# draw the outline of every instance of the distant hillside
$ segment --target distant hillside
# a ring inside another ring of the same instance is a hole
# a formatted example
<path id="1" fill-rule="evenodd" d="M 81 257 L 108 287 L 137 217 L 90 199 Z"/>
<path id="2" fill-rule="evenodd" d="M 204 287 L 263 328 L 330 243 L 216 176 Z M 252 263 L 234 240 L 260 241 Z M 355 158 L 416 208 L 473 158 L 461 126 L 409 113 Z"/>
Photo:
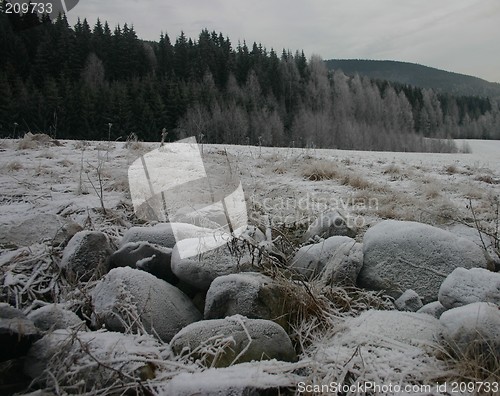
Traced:
<path id="1" fill-rule="evenodd" d="M 333 60 L 324 61 L 329 69 L 340 69 L 346 74 L 351 75 L 358 74 L 367 76 L 371 78 L 391 81 L 426 88 L 432 88 L 439 91 L 451 93 L 456 95 L 479 96 L 495 98 L 500 99 L 500 84 L 496 83 L 492 83 L 476 77 L 446 71 L 411 63 L 392 61 L 364 60 Z"/>

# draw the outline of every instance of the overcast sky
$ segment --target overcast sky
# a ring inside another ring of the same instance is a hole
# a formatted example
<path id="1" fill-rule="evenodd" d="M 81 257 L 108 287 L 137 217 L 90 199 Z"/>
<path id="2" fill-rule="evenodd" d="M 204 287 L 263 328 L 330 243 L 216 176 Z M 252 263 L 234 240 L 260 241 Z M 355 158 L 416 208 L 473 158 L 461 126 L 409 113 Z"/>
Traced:
<path id="1" fill-rule="evenodd" d="M 92 27 L 98 16 L 102 21 L 107 20 L 111 27 L 124 23 L 133 24 L 139 38 L 157 41 L 162 31 L 168 34 L 173 43 L 182 30 L 189 37 L 196 39 L 203 28 L 220 32 L 229 37 L 234 48 L 240 40 L 246 40 L 249 47 L 254 41 L 262 43 L 267 49 L 274 48 L 279 54 L 284 47 L 293 51 L 303 49 L 307 56 L 317 54 L 326 59 L 336 58 L 385 59 L 413 62 L 446 70 L 480 77 L 489 81 L 500 82 L 500 0 L 260 0 L 105 0 L 80 0 L 79 4 L 68 14 L 70 23 L 74 25 L 77 17 L 87 18 Z"/>

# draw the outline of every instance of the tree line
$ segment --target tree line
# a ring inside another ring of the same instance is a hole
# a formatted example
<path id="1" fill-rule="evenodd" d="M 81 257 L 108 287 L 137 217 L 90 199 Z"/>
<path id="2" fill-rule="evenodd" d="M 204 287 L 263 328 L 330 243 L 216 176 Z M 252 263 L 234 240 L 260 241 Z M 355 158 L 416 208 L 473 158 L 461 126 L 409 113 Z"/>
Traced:
<path id="1" fill-rule="evenodd" d="M 0 136 L 16 137 L 28 132 L 44 132 L 61 139 L 124 139 L 133 132 L 143 140 L 158 141 L 163 129 L 170 141 L 193 135 L 208 143 L 410 151 L 451 150 L 451 146 L 425 138 L 467 138 L 500 139 L 500 105 L 489 98 L 451 96 L 424 89 L 356 76 L 348 77 L 340 71 L 329 71 L 319 57 L 306 58 L 303 51 L 283 51 L 279 54 L 255 42 L 250 47 L 240 41 L 234 48 L 229 37 L 203 29 L 195 41 L 181 33 L 173 43 L 167 34 L 161 34 L 158 42 L 141 41 L 131 25 L 116 26 L 113 30 L 99 19 L 92 28 L 86 19 L 71 27 L 63 14 L 53 22 L 46 17 L 34 22 L 31 16 L 0 15 Z M 39 26 L 22 29 L 23 24 Z"/>

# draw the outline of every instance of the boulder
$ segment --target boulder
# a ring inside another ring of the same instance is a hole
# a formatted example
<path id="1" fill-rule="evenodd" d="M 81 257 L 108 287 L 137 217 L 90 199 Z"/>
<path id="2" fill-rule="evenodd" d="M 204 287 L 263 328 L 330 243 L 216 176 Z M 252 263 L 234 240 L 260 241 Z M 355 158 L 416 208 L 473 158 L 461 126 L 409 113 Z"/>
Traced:
<path id="1" fill-rule="evenodd" d="M 128 326 L 135 328 L 138 318 L 147 331 L 158 335 L 163 341 L 168 342 L 181 329 L 191 323 L 201 319 L 201 315 L 187 296 L 174 286 L 144 271 L 125 267 L 112 269 L 96 286 L 91 294 L 95 312 L 93 322 L 96 327 L 102 322 L 108 330 L 124 332 Z"/>
<path id="2" fill-rule="evenodd" d="M 308 350 L 314 351 L 313 360 L 329 366 L 334 376 L 343 378 L 345 372 L 358 372 L 362 377 L 357 377 L 357 381 L 376 380 L 383 384 L 399 384 L 403 388 L 411 389 L 415 383 L 430 385 L 425 393 L 417 393 L 421 395 L 438 395 L 435 386 L 440 374 L 449 372 L 449 362 L 437 357 L 436 350 L 443 330 L 439 320 L 429 315 L 411 312 L 376 310 L 368 310 L 355 317 L 347 317 L 340 320 L 329 336 L 314 340 Z M 352 394 L 395 395 L 401 393 L 385 390 L 372 392 L 342 392 L 337 394 Z M 407 395 L 416 394 L 410 391 Z"/>
<path id="3" fill-rule="evenodd" d="M 492 272 L 488 270 L 480 268 L 464 269 L 466 268 L 456 268 L 453 272 L 446 277 L 439 290 L 439 301 L 446 309 L 454 308 L 476 302 L 489 302 L 500 305 L 500 274 Z"/>
<path id="4" fill-rule="evenodd" d="M 354 238 L 356 235 L 356 231 L 348 225 L 346 217 L 337 210 L 324 212 L 310 225 L 304 235 L 303 240 L 307 241 L 312 238 L 318 237 L 323 238 L 328 238 L 332 236 L 346 236 Z"/>
<path id="5" fill-rule="evenodd" d="M 204 362 L 207 366 L 218 367 L 227 367 L 235 363 L 275 359 L 284 361 L 293 362 L 297 360 L 297 355 L 288 336 L 282 327 L 271 321 L 259 319 L 249 319 L 239 315 L 235 315 L 224 319 L 206 320 L 194 323 L 182 329 L 172 340 L 170 344 L 174 353 L 178 355 L 190 354 L 190 358 Z M 204 347 L 222 348 L 215 356 L 211 354 L 203 354 Z"/>
<path id="6" fill-rule="evenodd" d="M 419 296 L 414 290 L 408 289 L 396 300 L 394 304 L 398 310 L 402 311 L 406 311 L 415 312 L 422 308 L 423 304 Z"/>
<path id="7" fill-rule="evenodd" d="M 214 205 L 196 204 L 191 206 L 182 208 L 176 211 L 176 213 L 170 218 L 177 222 L 191 224 L 201 227 L 212 228 L 218 228 L 227 224 L 228 222 L 227 218 L 222 206 Z"/>
<path id="8" fill-rule="evenodd" d="M 321 281 L 326 285 L 355 286 L 360 271 L 363 265 L 363 248 L 362 244 L 351 241 L 342 243 L 328 260 L 321 274 Z"/>
<path id="9" fill-rule="evenodd" d="M 446 311 L 446 309 L 439 301 L 435 301 L 425 305 L 418 310 L 417 313 L 424 313 L 435 317 L 439 319 L 442 314 L 442 313 Z"/>
<path id="10" fill-rule="evenodd" d="M 204 241 L 210 243 L 215 240 L 212 236 L 207 238 L 197 238 L 185 239 L 176 244 L 172 252 L 171 267 L 174 274 L 181 280 L 199 290 L 208 290 L 213 280 L 221 276 L 252 270 L 253 261 L 257 258 L 252 256 L 247 248 L 239 244 L 225 244 L 199 254 L 195 254 L 197 247 L 201 245 L 205 246 Z M 193 254 L 188 253 L 192 251 Z"/>
<path id="11" fill-rule="evenodd" d="M 59 386 L 70 386 L 74 394 L 95 393 L 96 389 L 103 389 L 116 381 L 118 372 L 124 373 L 128 377 L 139 378 L 145 380 L 154 378 L 154 372 L 150 368 L 156 366 L 154 362 L 171 359 L 171 349 L 152 337 L 147 335 L 140 336 L 101 331 L 97 332 L 76 332 L 65 330 L 57 330 L 47 334 L 32 346 L 25 361 L 24 372 L 42 386 L 52 387 Z M 96 360 L 101 363 L 96 365 Z"/>
<path id="12" fill-rule="evenodd" d="M 219 319 L 238 314 L 254 319 L 264 319 L 271 320 L 279 324 L 284 328 L 288 328 L 288 316 L 286 311 L 287 301 L 286 294 L 284 288 L 268 276 L 259 273 L 251 272 L 234 274 L 218 277 L 212 283 L 207 293 L 206 298 L 204 317 L 206 319 Z"/>
<path id="13" fill-rule="evenodd" d="M 177 223 L 159 223 L 151 227 L 132 227 L 126 231 L 122 238 L 120 245 L 120 248 L 126 244 L 132 242 L 147 242 L 168 248 L 173 248 L 178 241 L 188 238 L 204 237 L 212 234 L 215 230 L 199 227 L 191 224 Z"/>
<path id="14" fill-rule="evenodd" d="M 171 269 L 171 257 L 172 249 L 152 244 L 148 242 L 129 242 L 121 246 L 120 249 L 112 254 L 109 261 L 109 269 L 120 267 L 129 267 L 139 269 L 150 273 L 158 278 L 166 281 L 174 285 L 178 284 L 178 279 L 173 273 Z"/>
<path id="15" fill-rule="evenodd" d="M 362 287 L 375 290 L 383 290 L 394 298 L 398 298 L 402 292 L 408 289 L 414 289 L 425 303 L 437 300 L 440 286 L 443 281 L 455 268 L 460 267 L 470 268 L 479 267 L 485 268 L 487 264 L 485 256 L 479 246 L 469 240 L 458 237 L 451 233 L 429 225 L 413 222 L 387 220 L 381 222 L 369 229 L 364 236 L 363 251 L 363 266 L 358 277 L 358 284 Z"/>
<path id="16" fill-rule="evenodd" d="M 63 269 L 69 274 L 82 281 L 87 281 L 93 278 L 98 278 L 106 272 L 109 258 L 115 249 L 114 244 L 107 235 L 101 232 L 93 231 L 80 231 L 73 236 L 63 251 L 63 255 L 59 265 Z"/>
<path id="17" fill-rule="evenodd" d="M 30 320 L 19 310 L 6 303 L 0 303 L 0 345 L 2 345 L 0 356 L 0 362 L 17 358 L 25 355 L 33 342 L 34 342 L 40 337 L 39 332 L 31 320 Z"/>
<path id="18" fill-rule="evenodd" d="M 308 279 L 311 279 L 321 273 L 327 263 L 334 255 L 341 245 L 345 243 L 355 244 L 355 242 L 352 238 L 345 236 L 333 236 L 323 241 L 315 244 L 313 244 L 304 246 L 299 249 L 291 260 L 291 268 Z"/>
<path id="19" fill-rule="evenodd" d="M 2 231 L 0 234 L 0 245 L 22 247 L 45 241 L 50 242 L 52 246 L 56 246 L 63 245 L 69 241 L 73 235 L 82 230 L 81 226 L 70 220 L 60 216 L 52 214 L 38 214 L 27 218 L 17 224 L 8 224 L 2 225 Z"/>
<path id="20" fill-rule="evenodd" d="M 451 347 L 461 356 L 476 356 L 480 354 L 486 357 L 489 356 L 497 359 L 500 354 L 500 307 L 494 304 L 483 302 L 477 302 L 448 310 L 441 315 L 440 320 L 444 328 L 444 338 Z"/>
<path id="21" fill-rule="evenodd" d="M 348 319 L 343 332 L 349 332 L 348 337 L 350 339 L 358 340 L 360 346 L 369 339 L 369 343 L 386 342 L 389 340 L 392 342 L 397 341 L 405 344 L 417 346 L 427 345 L 438 340 L 442 331 L 442 327 L 439 320 L 428 315 L 411 312 L 371 310 L 369 310 L 354 318 Z M 343 337 L 339 333 L 339 339 Z"/>
<path id="22" fill-rule="evenodd" d="M 75 313 L 66 309 L 62 306 L 58 304 L 50 304 L 32 311 L 27 317 L 34 323 L 37 328 L 43 331 L 49 331 L 59 329 L 65 329 L 72 328 L 80 330 L 86 330 L 87 328 L 84 321 L 78 317 Z"/>
<path id="23" fill-rule="evenodd" d="M 253 245 L 258 245 L 266 241 L 266 237 L 264 233 L 257 227 L 252 225 L 248 225 L 247 227 L 238 238 L 238 239 L 243 241 L 247 241 Z"/>

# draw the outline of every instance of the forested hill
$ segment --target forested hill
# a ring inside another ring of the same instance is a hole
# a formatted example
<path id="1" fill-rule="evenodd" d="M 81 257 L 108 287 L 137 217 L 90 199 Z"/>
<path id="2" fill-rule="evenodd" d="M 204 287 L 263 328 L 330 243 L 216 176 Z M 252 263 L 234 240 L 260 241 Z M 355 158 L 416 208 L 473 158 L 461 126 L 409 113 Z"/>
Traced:
<path id="1" fill-rule="evenodd" d="M 329 70 L 338 69 L 349 75 L 358 74 L 372 78 L 416 86 L 416 87 L 429 88 L 442 92 L 458 95 L 466 95 L 488 97 L 500 99 L 500 84 L 486 81 L 476 77 L 446 71 L 417 64 L 412 63 L 384 60 L 367 60 L 349 59 L 343 60 L 334 59 L 325 61 Z"/>
<path id="2" fill-rule="evenodd" d="M 112 28 L 102 20 L 91 26 L 84 20 L 71 27 L 64 15 L 53 21 L 45 19 L 38 26 L 27 29 L 23 25 L 33 26 L 37 21 L 24 21 L 22 17 L 0 13 L 0 137 L 18 137 L 27 132 L 44 132 L 61 139 L 126 139 L 132 132 L 144 140 L 158 141 L 165 127 L 168 141 L 195 135 L 201 142 L 258 145 L 383 150 L 449 150 L 450 146 L 424 137 L 500 138 L 500 109 L 497 102 L 487 99 L 439 94 L 431 89 L 422 89 L 328 71 L 322 59 L 314 57 L 308 60 L 301 51 L 282 51 L 278 53 L 259 44 L 234 43 L 221 33 L 202 30 L 196 39 L 188 38 L 181 32 L 173 42 L 167 34 L 161 34 L 158 41 L 146 42 L 138 38 L 132 26 L 124 25 Z"/>

